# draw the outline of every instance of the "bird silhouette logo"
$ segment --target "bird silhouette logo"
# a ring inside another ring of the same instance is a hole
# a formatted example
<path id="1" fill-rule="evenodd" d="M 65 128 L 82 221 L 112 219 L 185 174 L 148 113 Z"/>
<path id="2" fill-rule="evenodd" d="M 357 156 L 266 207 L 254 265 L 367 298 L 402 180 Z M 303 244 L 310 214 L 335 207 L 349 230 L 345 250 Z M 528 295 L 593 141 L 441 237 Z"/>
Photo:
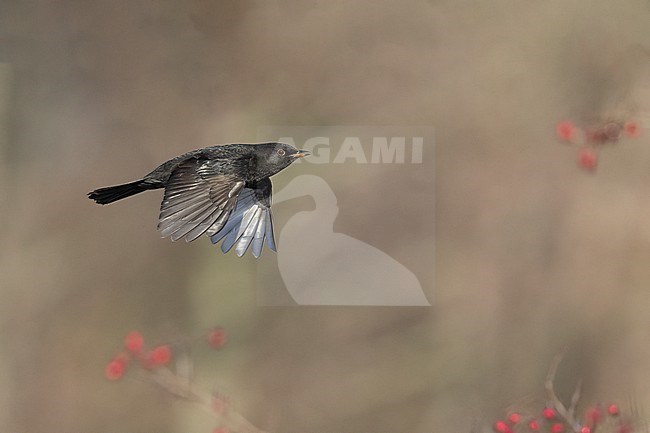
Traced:
<path id="1" fill-rule="evenodd" d="M 288 292 L 298 305 L 413 306 L 430 306 L 417 277 L 407 267 L 376 247 L 343 233 L 335 233 L 333 225 L 339 211 L 334 191 L 324 179 L 315 175 L 301 175 L 294 178 L 282 189 L 274 194 L 274 204 L 308 195 L 315 202 L 315 210 L 297 212 L 290 217 L 279 233 L 280 248 L 277 255 L 279 272 Z M 304 233 L 309 233 L 309 242 L 305 242 Z"/>

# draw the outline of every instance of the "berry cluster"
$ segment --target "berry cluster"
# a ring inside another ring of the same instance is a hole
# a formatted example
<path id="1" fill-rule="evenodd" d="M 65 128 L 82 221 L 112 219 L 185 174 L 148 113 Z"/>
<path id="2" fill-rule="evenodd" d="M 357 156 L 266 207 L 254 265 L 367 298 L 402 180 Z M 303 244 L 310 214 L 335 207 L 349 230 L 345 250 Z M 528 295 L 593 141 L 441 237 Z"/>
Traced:
<path id="1" fill-rule="evenodd" d="M 641 129 L 638 123 L 633 121 L 608 120 L 595 123 L 584 128 L 579 128 L 572 122 L 568 120 L 560 121 L 556 126 L 556 137 L 562 141 L 580 146 L 577 163 L 583 169 L 589 171 L 594 171 L 598 163 L 598 150 L 605 145 L 618 143 L 620 139 L 624 137 L 631 138 L 638 138 L 641 134 Z"/>
<path id="2" fill-rule="evenodd" d="M 608 433 L 633 433 L 632 423 L 621 416 L 618 405 L 612 403 L 606 406 L 594 406 L 587 408 L 581 419 L 576 419 L 574 425 L 570 425 L 567 420 L 555 409 L 549 406 L 545 407 L 537 417 L 525 417 L 517 412 L 510 413 L 505 420 L 498 420 L 493 424 L 493 428 L 496 433 L 537 432 L 562 433 L 595 433 L 597 428 L 599 432 Z"/>
<path id="3" fill-rule="evenodd" d="M 105 377 L 111 381 L 115 381 L 123 377 L 132 364 L 139 367 L 141 371 L 155 383 L 176 397 L 198 404 L 207 409 L 218 419 L 222 426 L 214 429 L 212 433 L 230 433 L 229 429 L 224 426 L 230 424 L 243 429 L 252 433 L 265 433 L 256 428 L 240 415 L 231 410 L 229 400 L 223 395 L 216 393 L 209 394 L 198 389 L 191 383 L 191 375 L 167 367 L 174 356 L 191 362 L 186 353 L 179 353 L 179 349 L 172 350 L 173 345 L 165 344 L 149 348 L 145 347 L 145 340 L 140 332 L 133 331 L 124 336 L 124 350 L 117 355 L 105 366 Z M 227 333 L 221 328 L 213 328 L 201 337 L 209 347 L 219 350 L 227 343 Z"/>
<path id="4" fill-rule="evenodd" d="M 129 365 L 134 361 L 138 361 L 141 367 L 148 369 L 153 369 L 168 364 L 172 357 L 172 352 L 170 346 L 166 345 L 161 345 L 145 350 L 143 336 L 137 331 L 132 331 L 126 335 L 124 342 L 125 352 L 121 352 L 108 363 L 105 370 L 105 375 L 108 380 L 114 381 L 120 379 L 126 372 Z"/>
<path id="5" fill-rule="evenodd" d="M 580 380 L 567 407 L 559 398 L 554 391 L 554 383 L 557 371 L 564 354 L 560 352 L 553 360 L 549 369 L 544 385 L 546 393 L 547 403 L 539 415 L 524 416 L 518 412 L 511 412 L 505 420 L 498 420 L 493 425 L 493 429 L 497 433 L 596 433 L 596 429 L 600 433 L 631 433 L 635 432 L 633 418 L 622 415 L 618 405 L 611 403 L 607 406 L 597 405 L 588 407 L 580 417 L 578 410 L 582 393 L 582 384 Z"/>
<path id="6" fill-rule="evenodd" d="M 173 356 L 171 345 L 159 345 L 149 349 L 145 348 L 145 342 L 141 333 L 137 331 L 132 331 L 125 336 L 124 341 L 124 348 L 127 350 L 121 352 L 112 359 L 107 365 L 105 369 L 105 377 L 109 380 L 114 381 L 123 377 L 129 366 L 135 361 L 139 363 L 139 366 L 147 370 L 155 369 L 169 364 Z M 207 344 L 214 349 L 220 349 L 227 343 L 227 333 L 221 328 L 213 328 L 205 336 Z"/>

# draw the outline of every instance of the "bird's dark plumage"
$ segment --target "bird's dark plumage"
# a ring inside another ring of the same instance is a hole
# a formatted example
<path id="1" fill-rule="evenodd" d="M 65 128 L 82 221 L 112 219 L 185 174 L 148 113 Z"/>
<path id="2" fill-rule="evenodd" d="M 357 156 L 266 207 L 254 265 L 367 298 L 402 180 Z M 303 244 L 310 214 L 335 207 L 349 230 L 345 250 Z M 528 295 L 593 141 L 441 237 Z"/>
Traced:
<path id="1" fill-rule="evenodd" d="M 274 143 L 217 145 L 189 152 L 167 161 L 139 180 L 125 184 L 97 189 L 88 194 L 89 198 L 100 204 L 107 204 L 150 189 L 165 189 L 160 211 L 158 229 L 164 237 L 170 237 L 174 241 L 184 238 L 189 243 L 204 234 L 211 238 L 212 244 L 222 241 L 221 248 L 224 254 L 234 247 L 237 255 L 242 256 L 250 247 L 254 256 L 259 257 L 265 242 L 272 251 L 276 250 L 271 217 L 271 202 L 272 188 L 270 177 L 285 168 L 298 158 L 309 154 L 286 144 Z"/>

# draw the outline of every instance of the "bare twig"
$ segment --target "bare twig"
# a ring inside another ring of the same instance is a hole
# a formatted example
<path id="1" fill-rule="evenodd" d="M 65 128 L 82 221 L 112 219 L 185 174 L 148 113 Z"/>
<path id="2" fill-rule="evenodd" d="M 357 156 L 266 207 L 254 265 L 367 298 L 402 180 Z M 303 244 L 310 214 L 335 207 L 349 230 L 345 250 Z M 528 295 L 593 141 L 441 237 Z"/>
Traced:
<path id="1" fill-rule="evenodd" d="M 556 355 L 553 360 L 549 369 L 545 382 L 545 387 L 547 398 L 560 417 L 568 424 L 573 431 L 577 433 L 577 423 L 575 417 L 575 412 L 581 396 L 582 385 L 582 381 L 579 382 L 572 396 L 570 405 L 568 409 L 565 406 L 557 396 L 554 390 L 554 382 L 558 367 L 563 358 L 566 351 L 564 350 Z"/>
<path id="2" fill-rule="evenodd" d="M 154 382 L 166 391 L 176 397 L 196 405 L 213 416 L 226 427 L 233 431 L 240 433 L 268 433 L 256 427 L 243 416 L 231 408 L 221 412 L 213 410 L 213 402 L 214 396 L 193 386 L 191 382 L 168 368 L 164 367 L 160 367 L 150 372 L 149 375 Z"/>
<path id="3" fill-rule="evenodd" d="M 568 410 L 568 413 L 571 419 L 575 419 L 575 413 L 581 396 L 582 388 L 582 380 L 579 380 L 575 390 L 572 396 L 570 406 Z"/>

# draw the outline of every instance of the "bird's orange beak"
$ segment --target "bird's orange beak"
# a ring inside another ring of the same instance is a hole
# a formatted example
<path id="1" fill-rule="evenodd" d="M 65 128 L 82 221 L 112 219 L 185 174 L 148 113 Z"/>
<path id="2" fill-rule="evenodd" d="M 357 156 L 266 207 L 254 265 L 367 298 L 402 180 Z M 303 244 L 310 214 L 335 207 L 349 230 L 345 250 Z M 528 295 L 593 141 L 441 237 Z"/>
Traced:
<path id="1" fill-rule="evenodd" d="M 294 158 L 300 158 L 311 155 L 310 154 L 310 152 L 306 150 L 299 150 L 299 151 L 291 155 Z"/>

